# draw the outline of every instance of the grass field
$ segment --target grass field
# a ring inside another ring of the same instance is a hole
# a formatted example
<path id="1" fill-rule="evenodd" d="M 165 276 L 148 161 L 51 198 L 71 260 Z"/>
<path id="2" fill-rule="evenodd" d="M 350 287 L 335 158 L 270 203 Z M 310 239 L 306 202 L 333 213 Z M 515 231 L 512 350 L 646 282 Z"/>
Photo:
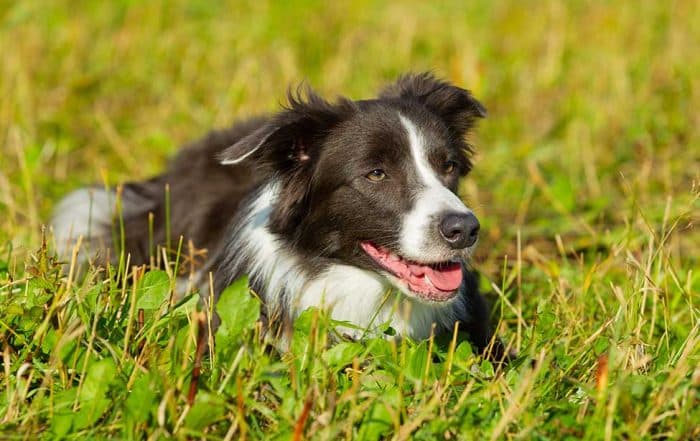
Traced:
<path id="1" fill-rule="evenodd" d="M 0 439 L 344 439 L 700 440 L 700 49 L 700 9 L 694 0 L 667 2 L 508 1 L 380 2 L 271 2 L 0 0 Z M 220 309 L 226 326 L 213 357 L 205 361 L 194 405 L 187 404 L 195 345 L 196 297 L 169 306 L 173 270 L 90 269 L 83 279 L 67 275 L 54 257 L 51 234 L 42 230 L 59 196 L 81 185 L 98 182 L 112 184 L 156 174 L 180 144 L 237 118 L 277 109 L 287 86 L 305 79 L 326 96 L 371 97 L 381 85 L 406 71 L 430 70 L 472 90 L 490 111 L 473 140 L 478 148 L 477 166 L 460 191 L 482 220 L 483 233 L 476 259 L 484 290 L 491 293 L 500 334 L 520 355 L 502 371 L 472 354 L 470 346 L 459 339 L 395 344 L 380 340 L 329 344 L 330 322 L 318 311 L 307 311 L 297 323 L 291 351 L 281 356 L 261 341 L 256 320 L 260 306 L 241 281 L 227 291 Z"/>

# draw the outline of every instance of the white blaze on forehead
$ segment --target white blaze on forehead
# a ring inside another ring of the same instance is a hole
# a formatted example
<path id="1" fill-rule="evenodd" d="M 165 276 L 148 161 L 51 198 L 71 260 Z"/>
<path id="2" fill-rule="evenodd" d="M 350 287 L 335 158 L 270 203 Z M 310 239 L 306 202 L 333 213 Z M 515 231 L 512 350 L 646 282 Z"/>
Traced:
<path id="1" fill-rule="evenodd" d="M 413 208 L 404 216 L 400 238 L 400 244 L 405 257 L 423 261 L 430 260 L 430 254 L 438 254 L 428 249 L 434 237 L 431 229 L 437 228 L 436 217 L 442 212 L 454 212 L 467 214 L 472 213 L 454 193 L 444 186 L 429 161 L 427 146 L 423 135 L 415 124 L 399 113 L 399 118 L 408 135 L 410 151 L 415 163 L 416 171 L 421 181 L 422 187 L 415 196 Z"/>

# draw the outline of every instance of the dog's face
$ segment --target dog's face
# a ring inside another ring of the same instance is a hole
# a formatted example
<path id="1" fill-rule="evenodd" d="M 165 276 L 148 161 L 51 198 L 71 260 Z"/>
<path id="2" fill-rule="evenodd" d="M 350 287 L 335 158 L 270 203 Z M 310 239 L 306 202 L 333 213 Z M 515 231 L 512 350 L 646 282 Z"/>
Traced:
<path id="1" fill-rule="evenodd" d="M 282 190 L 270 220 L 269 228 L 319 267 L 332 263 L 351 265 L 379 273 L 407 295 L 427 302 L 446 302 L 455 297 L 462 280 L 462 261 L 468 257 L 477 240 L 479 224 L 475 216 L 456 195 L 459 178 L 469 172 L 471 151 L 464 138 L 476 118 L 484 116 L 484 109 L 468 92 L 426 75 L 405 77 L 389 88 L 376 100 L 353 102 L 344 100 L 332 105 L 312 95 L 304 102 L 292 98 L 291 108 L 281 114 L 270 124 L 224 152 L 224 162 L 235 162 L 248 157 L 282 183 Z"/>

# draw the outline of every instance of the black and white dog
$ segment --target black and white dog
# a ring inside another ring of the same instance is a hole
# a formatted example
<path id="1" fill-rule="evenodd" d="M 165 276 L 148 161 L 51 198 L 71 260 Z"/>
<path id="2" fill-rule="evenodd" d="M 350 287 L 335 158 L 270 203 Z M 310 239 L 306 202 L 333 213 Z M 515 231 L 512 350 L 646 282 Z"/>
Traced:
<path id="1" fill-rule="evenodd" d="M 467 91 L 427 74 L 407 75 L 383 90 L 377 99 L 354 101 L 342 98 L 331 104 L 309 90 L 289 95 L 289 106 L 275 115 L 252 119 L 210 134 L 179 152 L 165 173 L 147 181 L 126 184 L 120 196 L 125 248 L 133 265 L 147 263 L 153 244 L 177 243 L 181 236 L 209 252 L 205 271 L 213 270 L 216 295 L 241 275 L 248 274 L 252 288 L 263 298 L 268 320 L 287 331 L 300 312 L 309 307 L 325 307 L 332 318 L 366 329 L 388 324 L 399 334 L 422 340 L 435 332 L 451 332 L 458 320 L 479 350 L 487 347 L 492 338 L 487 307 L 478 292 L 475 277 L 464 267 L 478 239 L 479 221 L 456 194 L 459 179 L 470 171 L 472 150 L 465 137 L 477 119 L 485 116 L 485 108 Z M 59 251 L 68 254 L 80 235 L 91 250 L 107 256 L 115 212 L 115 192 L 94 187 L 79 190 L 67 196 L 58 206 L 52 223 Z M 169 197 L 170 225 L 166 228 L 166 201 Z M 346 332 L 355 337 L 362 335 L 354 327 Z"/>

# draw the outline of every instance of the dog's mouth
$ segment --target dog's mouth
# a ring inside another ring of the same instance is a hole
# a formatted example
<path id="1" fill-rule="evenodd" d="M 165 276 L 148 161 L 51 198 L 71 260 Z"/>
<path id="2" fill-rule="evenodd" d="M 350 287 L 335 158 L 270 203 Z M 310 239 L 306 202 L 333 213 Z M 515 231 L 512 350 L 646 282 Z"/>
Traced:
<path id="1" fill-rule="evenodd" d="M 459 262 L 449 261 L 432 264 L 425 264 L 408 260 L 394 253 L 383 247 L 375 245 L 374 243 L 365 241 L 360 243 L 363 250 L 381 267 L 397 278 L 406 285 L 411 292 L 422 299 L 434 302 L 444 302 L 454 298 L 462 282 L 462 267 Z"/>

